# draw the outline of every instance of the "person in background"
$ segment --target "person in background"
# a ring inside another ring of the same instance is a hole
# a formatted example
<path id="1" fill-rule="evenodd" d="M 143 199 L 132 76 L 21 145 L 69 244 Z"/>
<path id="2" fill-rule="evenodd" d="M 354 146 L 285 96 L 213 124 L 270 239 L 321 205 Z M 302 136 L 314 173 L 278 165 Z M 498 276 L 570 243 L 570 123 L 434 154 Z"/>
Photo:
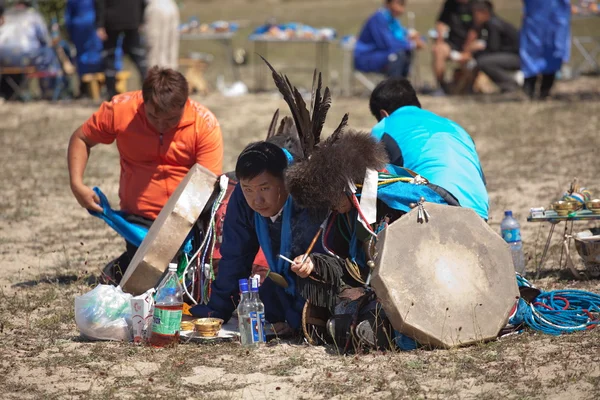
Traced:
<path id="1" fill-rule="evenodd" d="M 491 1 L 478 1 L 473 4 L 472 8 L 474 29 L 477 35 L 478 39 L 471 44 L 470 48 L 477 63 L 478 68 L 482 71 L 504 92 L 511 92 L 516 90 L 520 87 L 514 78 L 514 73 L 520 69 L 519 44 L 519 33 L 513 25 L 502 19 L 493 12 L 493 7 Z"/>
<path id="2" fill-rule="evenodd" d="M 177 69 L 178 65 L 179 41 L 179 30 L 180 16 L 178 7 L 174 0 L 149 0 L 145 12 L 145 36 L 147 41 L 148 53 L 147 61 L 149 65 Z"/>
<path id="3" fill-rule="evenodd" d="M 463 128 L 456 123 L 422 108 L 414 89 L 406 79 L 389 78 L 378 85 L 371 94 L 369 106 L 372 114 L 378 122 L 372 129 L 372 135 L 384 143 L 390 160 L 391 172 L 402 175 L 402 171 L 394 168 L 395 166 L 409 169 L 424 177 L 432 184 L 436 185 L 435 191 L 446 200 L 448 204 L 471 208 L 484 219 L 488 219 L 489 200 L 483 172 L 473 139 Z"/>
<path id="4" fill-rule="evenodd" d="M 192 166 L 197 163 L 219 176 L 222 172 L 223 146 L 220 126 L 216 118 L 208 109 L 188 98 L 188 84 L 183 75 L 174 70 L 152 67 L 144 81 L 142 90 L 116 95 L 111 102 L 106 102 L 81 126 L 72 134 L 68 148 L 68 163 L 71 190 L 80 205 L 91 211 L 102 212 L 99 196 L 82 181 L 91 149 L 98 144 L 110 144 L 116 141 L 120 157 L 121 171 L 119 189 L 120 207 L 129 222 L 149 227 Z M 109 263 L 104 272 L 110 279 L 118 283 L 137 249 L 134 245 L 127 243 L 127 251 L 114 263 Z"/>
<path id="5" fill-rule="evenodd" d="M 109 101 L 116 93 L 116 85 L 115 52 L 119 38 L 122 34 L 123 40 L 123 50 L 125 54 L 129 55 L 136 66 L 142 80 L 146 77 L 147 68 L 146 51 L 141 39 L 140 28 L 142 24 L 146 4 L 146 0 L 95 0 L 97 36 L 103 41 L 103 62 L 106 81 L 107 97 Z"/>
<path id="6" fill-rule="evenodd" d="M 417 31 L 410 31 L 403 27 L 398 20 L 404 13 L 407 0 L 386 0 L 384 6 L 373 14 L 364 25 L 358 38 L 354 52 L 354 63 L 357 70 L 365 72 L 376 72 L 395 77 L 407 77 L 409 73 L 413 50 L 423 48 L 424 44 Z"/>
<path id="7" fill-rule="evenodd" d="M 537 83 L 541 74 L 541 81 L 539 93 L 540 99 L 546 99 L 549 95 L 557 73 L 561 68 L 562 64 L 568 61 L 570 54 L 570 40 L 571 6 L 569 0 L 524 0 L 524 9 L 520 40 L 520 46 L 521 68 L 525 76 L 524 89 L 525 93 L 531 98 L 535 97 Z"/>
<path id="8" fill-rule="evenodd" d="M 65 9 L 65 26 L 71 42 L 75 45 L 76 51 L 76 56 L 77 72 L 80 78 L 85 74 L 103 72 L 104 68 L 102 56 L 103 46 L 102 42 L 96 33 L 96 17 L 94 0 L 68 0 Z M 115 71 L 121 70 L 122 66 L 122 51 L 119 45 L 115 53 Z M 80 87 L 80 93 L 84 92 L 83 87 Z"/>
<path id="9" fill-rule="evenodd" d="M 31 1 L 19 0 L 4 13 L 4 22 L 0 27 L 0 66 L 18 68 L 35 67 L 36 71 L 48 73 L 49 77 L 39 78 L 43 98 L 51 98 L 57 80 L 55 77 L 62 75 L 61 65 L 53 47 L 53 43 L 46 22 L 40 13 L 31 7 Z M 15 88 L 8 84 L 7 80 L 3 78 L 0 84 L 0 91 L 5 98 L 12 98 Z M 25 78 L 23 74 L 9 75 L 16 85 L 20 85 Z"/>
<path id="10" fill-rule="evenodd" d="M 4 12 L 5 8 L 4 4 L 4 0 L 0 0 L 0 27 L 4 22 Z"/>
<path id="11" fill-rule="evenodd" d="M 433 57 L 433 65 L 434 75 L 441 89 L 437 94 L 449 93 L 449 88 L 445 81 L 446 64 L 449 59 L 460 62 L 466 62 L 462 54 L 467 43 L 468 33 L 472 26 L 472 17 L 470 4 L 470 0 L 446 0 L 444 4 L 441 12 L 435 25 L 436 35 L 435 42 L 432 47 Z"/>

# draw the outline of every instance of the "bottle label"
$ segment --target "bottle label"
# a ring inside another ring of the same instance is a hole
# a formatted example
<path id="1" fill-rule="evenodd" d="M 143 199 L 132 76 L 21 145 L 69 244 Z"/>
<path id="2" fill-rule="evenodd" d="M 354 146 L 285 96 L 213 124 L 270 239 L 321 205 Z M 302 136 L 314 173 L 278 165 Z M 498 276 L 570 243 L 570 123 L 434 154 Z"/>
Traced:
<path id="1" fill-rule="evenodd" d="M 262 342 L 266 343 L 266 339 L 265 324 L 265 316 L 264 312 L 260 312 L 262 313 L 259 313 L 260 322 L 262 335 Z"/>
<path id="2" fill-rule="evenodd" d="M 508 243 L 511 243 L 521 241 L 521 236 L 520 229 L 505 229 L 503 230 L 502 231 L 502 236 L 504 240 Z"/>
<path id="3" fill-rule="evenodd" d="M 253 343 L 257 343 L 262 342 L 260 326 L 261 322 L 260 317 L 257 312 L 250 312 L 249 316 L 250 322 L 250 326 L 252 334 L 252 341 Z"/>
<path id="4" fill-rule="evenodd" d="M 161 309 L 155 306 L 154 312 L 152 328 L 152 332 L 155 333 L 165 335 L 174 335 L 180 330 L 180 326 L 182 317 L 182 310 L 169 310 Z"/>

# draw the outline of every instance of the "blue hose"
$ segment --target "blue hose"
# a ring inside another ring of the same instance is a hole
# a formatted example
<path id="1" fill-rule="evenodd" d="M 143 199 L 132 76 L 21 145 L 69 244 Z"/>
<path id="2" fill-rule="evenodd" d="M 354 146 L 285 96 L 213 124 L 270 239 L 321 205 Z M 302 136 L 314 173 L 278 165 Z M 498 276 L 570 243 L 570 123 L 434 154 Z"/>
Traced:
<path id="1" fill-rule="evenodd" d="M 585 291 L 577 290 L 557 290 L 546 292 L 541 292 L 530 304 L 520 298 L 515 314 L 511 318 L 510 323 L 514 325 L 520 323 L 524 323 L 531 328 L 540 332 L 556 336 L 565 333 L 588 330 L 596 327 L 600 322 L 598 315 L 600 311 L 600 295 Z M 526 279 L 517 274 L 517 280 L 519 287 L 533 287 Z"/>

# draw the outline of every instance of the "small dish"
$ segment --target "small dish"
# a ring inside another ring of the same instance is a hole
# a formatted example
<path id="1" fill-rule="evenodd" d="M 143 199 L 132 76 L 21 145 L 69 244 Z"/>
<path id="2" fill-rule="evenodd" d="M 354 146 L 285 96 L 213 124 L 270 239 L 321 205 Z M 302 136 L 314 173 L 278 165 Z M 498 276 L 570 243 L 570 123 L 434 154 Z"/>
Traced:
<path id="1" fill-rule="evenodd" d="M 224 321 L 218 318 L 201 318 L 193 321 L 194 325 L 194 330 L 199 336 L 206 337 L 216 337 Z"/>

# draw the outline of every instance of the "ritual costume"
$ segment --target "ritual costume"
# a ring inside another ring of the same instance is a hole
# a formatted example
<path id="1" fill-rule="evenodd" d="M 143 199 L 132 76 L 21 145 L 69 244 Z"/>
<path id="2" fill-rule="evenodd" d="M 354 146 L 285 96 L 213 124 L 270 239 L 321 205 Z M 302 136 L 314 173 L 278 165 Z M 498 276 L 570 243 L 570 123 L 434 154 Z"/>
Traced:
<path id="1" fill-rule="evenodd" d="M 389 170 L 394 173 L 403 174 L 403 167 L 411 170 L 448 192 L 449 196 L 443 195 L 447 202 L 456 205 L 471 208 L 484 219 L 488 220 L 489 201 L 483 172 L 473 140 L 464 129 L 452 121 L 415 106 L 405 106 L 399 108 L 372 128 L 372 135 L 384 144 L 390 158 Z"/>
<path id="2" fill-rule="evenodd" d="M 520 46 L 521 68 L 525 77 L 524 89 L 527 95 L 533 98 L 536 88 L 536 84 L 540 75 L 542 75 L 540 91 L 540 98 L 548 97 L 556 75 L 563 63 L 569 61 L 570 51 L 571 2 L 567 0 L 524 0 L 524 6 L 523 21 L 520 36 Z"/>
<path id="3" fill-rule="evenodd" d="M 417 44 L 410 40 L 408 32 L 392 14 L 387 8 L 381 8 L 368 19 L 358 36 L 354 53 L 354 63 L 357 70 L 365 72 L 371 72 L 384 73 L 388 76 L 404 77 L 408 76 L 413 52 Z"/>
<path id="4" fill-rule="evenodd" d="M 192 315 L 200 317 L 211 316 L 229 320 L 239 300 L 238 281 L 250 275 L 260 248 L 264 254 L 270 271 L 260 288 L 260 297 L 264 304 L 266 320 L 271 323 L 286 322 L 293 330 L 301 329 L 301 316 L 305 301 L 298 293 L 295 274 L 290 270 L 290 264 L 277 256 L 281 254 L 289 259 L 305 253 L 323 217 L 299 207 L 289 196 L 279 214 L 272 217 L 265 217 L 254 211 L 244 197 L 241 186 L 237 184 L 229 200 L 222 230 L 222 242 L 220 246 L 220 259 L 216 279 L 212 282 L 210 298 L 207 305 L 201 304 L 193 307 L 190 311 Z M 280 134 L 271 134 L 276 124 L 278 113 L 276 113 L 266 142 L 256 144 L 270 149 L 275 152 L 280 151 L 289 164 L 295 161 L 288 148 L 294 153 L 298 147 L 295 130 L 280 129 Z M 279 285 L 268 275 L 275 272 L 285 280 L 285 288 Z M 293 125 L 290 119 L 284 119 L 280 127 Z M 248 153 L 260 151 L 255 146 L 247 149 Z M 239 158 L 245 157 L 243 152 Z M 316 247 L 323 251 L 320 245 Z"/>
<path id="5" fill-rule="evenodd" d="M 318 229 L 313 229 L 314 239 L 320 237 L 321 249 L 315 247 L 310 256 L 314 269 L 307 278 L 297 278 L 298 291 L 308 301 L 302 313 L 304 334 L 311 343 L 326 342 L 334 343 L 343 351 L 352 351 L 354 334 L 362 329 L 368 345 L 378 348 L 388 348 L 396 336 L 373 292 L 369 287 L 370 267 L 374 258 L 373 249 L 376 232 L 399 218 L 407 211 L 425 201 L 448 204 L 425 180 L 406 170 L 401 177 L 385 170 L 388 159 L 384 145 L 367 133 L 346 131 L 347 115 L 329 138 L 321 142 L 321 128 L 325 122 L 326 112 L 313 119 L 300 93 L 288 80 L 270 66 L 276 83 L 289 107 L 297 127 L 304 158 L 295 161 L 286 171 L 286 185 L 295 203 L 308 210 L 331 210 Z M 329 103 L 328 88 L 323 99 L 316 90 L 311 101 L 313 112 L 323 103 Z M 353 205 L 348 211 L 336 212 L 337 206 L 342 199 L 349 199 Z"/>

